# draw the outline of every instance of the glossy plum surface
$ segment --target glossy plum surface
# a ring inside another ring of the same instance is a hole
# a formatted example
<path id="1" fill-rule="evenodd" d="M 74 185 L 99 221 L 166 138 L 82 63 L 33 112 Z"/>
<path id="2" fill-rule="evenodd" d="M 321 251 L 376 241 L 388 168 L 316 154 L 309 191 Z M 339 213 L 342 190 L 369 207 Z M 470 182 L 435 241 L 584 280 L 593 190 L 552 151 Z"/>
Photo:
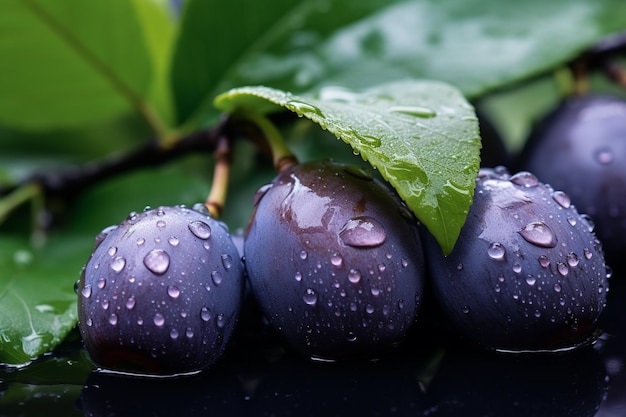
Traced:
<path id="1" fill-rule="evenodd" d="M 246 268 L 253 293 L 270 324 L 283 338 L 287 345 L 305 355 L 322 359 L 336 359 L 377 355 L 399 343 L 414 321 L 421 301 L 424 276 L 423 250 L 414 218 L 389 189 L 361 167 L 344 165 L 331 162 L 312 162 L 289 168 L 278 175 L 271 185 L 261 190 L 248 228 L 244 246 Z"/>
<path id="2" fill-rule="evenodd" d="M 520 172 L 511 176 L 503 167 L 493 169 L 481 169 L 476 185 L 474 200 L 456 246 L 450 255 L 445 257 L 436 245 L 426 245 L 432 278 L 433 289 L 439 304 L 455 333 L 484 348 L 506 351 L 534 351 L 570 349 L 584 342 L 593 335 L 598 319 L 605 305 L 608 282 L 603 253 L 586 217 L 578 213 L 566 194 L 540 182 L 530 172 Z"/>
<path id="3" fill-rule="evenodd" d="M 98 236 L 95 249 L 84 269 L 78 285 L 78 302 L 79 327 L 85 346 L 95 364 L 110 370 L 148 374 L 173 374 L 193 372 L 210 366 L 220 357 L 237 322 L 244 288 L 243 266 L 238 253 L 225 226 L 204 213 L 184 207 L 176 206 L 158 208 L 132 214 L 118 226 L 106 230 Z"/>

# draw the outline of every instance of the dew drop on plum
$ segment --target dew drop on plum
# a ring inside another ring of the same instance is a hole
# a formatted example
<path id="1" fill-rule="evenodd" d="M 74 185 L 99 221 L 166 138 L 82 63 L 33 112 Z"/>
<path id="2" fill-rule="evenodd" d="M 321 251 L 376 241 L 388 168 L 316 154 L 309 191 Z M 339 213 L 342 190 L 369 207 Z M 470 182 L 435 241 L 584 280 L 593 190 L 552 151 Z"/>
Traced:
<path id="1" fill-rule="evenodd" d="M 168 296 L 169 296 L 174 299 L 178 298 L 180 295 L 180 290 L 177 286 L 171 285 L 169 285 L 167 290 Z"/>
<path id="2" fill-rule="evenodd" d="M 499 260 L 504 258 L 505 253 L 505 249 L 503 245 L 501 243 L 495 242 L 490 245 L 490 246 L 488 250 L 488 255 L 493 259 Z"/>
<path id="3" fill-rule="evenodd" d="M 160 313 L 156 313 L 153 318 L 153 320 L 154 324 L 158 327 L 163 327 L 165 323 L 165 319 L 163 315 Z"/>
<path id="4" fill-rule="evenodd" d="M 221 283 L 223 279 L 223 275 L 218 271 L 213 271 L 211 274 L 211 278 L 213 282 L 216 286 L 221 284 Z"/>
<path id="5" fill-rule="evenodd" d="M 122 257 L 118 257 L 114 258 L 110 265 L 111 269 L 117 273 L 121 272 L 124 268 L 126 263 L 126 260 Z"/>
<path id="6" fill-rule="evenodd" d="M 201 319 L 206 322 L 207 322 L 211 319 L 212 315 L 211 310 L 207 307 L 202 307 L 200 314 Z"/>
<path id="7" fill-rule="evenodd" d="M 211 229 L 209 225 L 203 221 L 197 220 L 198 221 L 193 221 L 189 223 L 188 227 L 192 234 L 193 234 L 200 239 L 205 240 L 209 239 L 211 235 Z"/>
<path id="8" fill-rule="evenodd" d="M 151 251 L 144 257 L 143 262 L 147 269 L 157 275 L 163 275 L 167 271 L 169 267 L 170 261 L 169 255 L 164 250 L 160 249 L 155 249 Z"/>
<path id="9" fill-rule="evenodd" d="M 537 186 L 539 183 L 538 178 L 533 174 L 529 172 L 525 171 L 521 171 L 510 177 L 510 181 L 517 185 L 524 187 L 528 187 L 528 188 Z"/>
<path id="10" fill-rule="evenodd" d="M 386 233 L 383 226 L 376 220 L 367 216 L 360 216 L 348 220 L 339 233 L 339 235 L 344 244 L 355 247 L 375 247 L 383 244 L 386 238 Z"/>
<path id="11" fill-rule="evenodd" d="M 303 297 L 304 302 L 308 305 L 311 306 L 315 306 L 317 302 L 318 298 L 318 297 L 317 293 L 313 290 L 311 289 L 307 289 Z"/>
<path id="12" fill-rule="evenodd" d="M 571 204 L 571 200 L 569 196 L 569 195 L 562 191 L 556 191 L 552 194 L 552 198 L 562 207 L 565 208 L 569 208 Z"/>
<path id="13" fill-rule="evenodd" d="M 552 248 L 556 246 L 557 242 L 556 236 L 548 225 L 542 222 L 531 222 L 518 232 L 527 242 L 540 247 L 548 248 Z"/>

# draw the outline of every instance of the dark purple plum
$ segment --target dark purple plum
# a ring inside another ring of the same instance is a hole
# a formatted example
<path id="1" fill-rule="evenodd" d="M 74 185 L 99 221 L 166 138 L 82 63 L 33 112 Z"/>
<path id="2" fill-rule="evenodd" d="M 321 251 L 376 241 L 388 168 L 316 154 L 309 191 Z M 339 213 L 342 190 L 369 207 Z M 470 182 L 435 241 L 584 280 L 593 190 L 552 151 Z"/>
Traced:
<path id="1" fill-rule="evenodd" d="M 400 343 L 416 318 L 422 295 L 424 272 L 423 249 L 414 217 L 385 184 L 373 178 L 370 172 L 360 167 L 329 162 L 310 162 L 289 168 L 281 172 L 269 186 L 261 189 L 247 230 L 244 244 L 245 262 L 252 291 L 269 323 L 282 337 L 288 346 L 306 356 L 320 359 L 335 360 L 376 356 Z"/>
<path id="2" fill-rule="evenodd" d="M 570 97 L 564 101 L 535 126 L 528 140 L 521 158 L 520 167 L 534 173 L 540 180 L 568 193 L 577 209 L 591 216 L 595 224 L 595 232 L 602 243 L 609 265 L 623 264 L 626 245 L 626 101 L 620 98 L 603 95 L 590 94 Z"/>
<path id="3" fill-rule="evenodd" d="M 118 226 L 107 229 L 96 238 L 96 247 L 84 269 L 77 286 L 79 325 L 84 344 L 93 361 L 103 369 L 141 374 L 171 375 L 196 372 L 208 367 L 220 358 L 236 325 L 241 305 L 245 279 L 241 259 L 225 225 L 203 212 L 179 206 L 150 209 L 138 214 L 134 212 Z"/>
<path id="4" fill-rule="evenodd" d="M 597 321 L 606 303 L 608 284 L 605 262 L 601 247 L 586 216 L 579 214 L 565 193 L 557 191 L 542 183 L 531 173 L 523 171 L 511 176 L 502 166 L 495 169 L 481 169 L 477 180 L 473 203 L 456 245 L 450 255 L 445 256 L 436 244 L 426 245 L 434 293 L 443 312 L 454 332 L 470 342 L 490 350 L 511 351 L 555 351 L 571 349 L 584 344 L 591 339 L 597 327 Z"/>

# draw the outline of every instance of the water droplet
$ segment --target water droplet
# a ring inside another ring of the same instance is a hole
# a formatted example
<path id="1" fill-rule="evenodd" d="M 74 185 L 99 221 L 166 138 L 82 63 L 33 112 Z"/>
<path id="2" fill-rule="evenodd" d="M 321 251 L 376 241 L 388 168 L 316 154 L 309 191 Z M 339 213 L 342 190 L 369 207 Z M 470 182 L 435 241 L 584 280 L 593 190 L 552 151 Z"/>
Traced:
<path id="1" fill-rule="evenodd" d="M 136 299 L 132 296 L 128 298 L 125 304 L 126 308 L 129 310 L 135 309 L 134 308 L 136 304 Z"/>
<path id="2" fill-rule="evenodd" d="M 540 183 L 535 175 L 527 171 L 521 171 L 511 176 L 510 181 L 515 184 L 520 186 L 529 188 L 537 186 Z"/>
<path id="3" fill-rule="evenodd" d="M 224 327 L 226 323 L 225 316 L 222 314 L 218 314 L 216 318 L 216 324 L 219 329 L 224 328 Z"/>
<path id="4" fill-rule="evenodd" d="M 436 111 L 430 108 L 421 106 L 391 106 L 388 110 L 388 112 L 405 114 L 422 118 L 431 118 L 437 115 Z"/>
<path id="5" fill-rule="evenodd" d="M 615 157 L 614 154 L 610 148 L 604 147 L 603 148 L 597 149 L 595 153 L 595 158 L 597 162 L 603 165 L 605 165 L 609 164 L 613 161 Z"/>
<path id="6" fill-rule="evenodd" d="M 166 227 L 166 222 L 163 220 L 158 220 L 156 224 L 158 228 L 160 228 L 161 229 Z"/>
<path id="7" fill-rule="evenodd" d="M 317 293 L 313 290 L 311 289 L 307 289 L 303 297 L 304 302 L 308 305 L 313 306 L 315 306 L 317 302 L 318 297 Z"/>
<path id="8" fill-rule="evenodd" d="M 333 254 L 331 257 L 331 264 L 336 267 L 339 268 L 343 265 L 343 258 L 338 254 Z"/>
<path id="9" fill-rule="evenodd" d="M 347 335 L 346 340 L 351 343 L 356 342 L 357 338 L 356 334 L 352 332 L 348 332 Z"/>
<path id="10" fill-rule="evenodd" d="M 91 295 L 92 291 L 92 287 L 89 285 L 85 285 L 81 291 L 82 296 L 86 298 L 89 298 Z"/>
<path id="11" fill-rule="evenodd" d="M 569 268 L 568 267 L 565 263 L 559 262 L 557 264 L 557 269 L 561 276 L 567 276 L 569 272 Z"/>
<path id="12" fill-rule="evenodd" d="M 200 316 L 203 321 L 207 322 L 212 318 L 212 314 L 210 309 L 207 307 L 202 307 L 200 312 Z"/>
<path id="13" fill-rule="evenodd" d="M 549 226 L 542 222 L 531 222 L 518 232 L 526 241 L 536 246 L 548 248 L 556 247 L 557 241 L 556 235 L 552 231 Z"/>
<path id="14" fill-rule="evenodd" d="M 379 295 L 381 291 L 379 288 L 372 287 L 371 290 L 372 295 L 376 297 L 379 296 Z"/>
<path id="15" fill-rule="evenodd" d="M 178 238 L 174 236 L 170 236 L 168 239 L 168 242 L 170 245 L 175 247 L 179 245 L 180 242 Z"/>
<path id="16" fill-rule="evenodd" d="M 497 242 L 493 242 L 488 249 L 488 254 L 492 259 L 501 260 L 503 259 L 505 254 L 505 249 L 504 247 L 501 243 Z"/>
<path id="17" fill-rule="evenodd" d="M 539 263 L 543 268 L 547 268 L 550 264 L 550 262 L 549 258 L 545 255 L 540 255 L 538 259 Z"/>
<path id="18" fill-rule="evenodd" d="M 468 314 L 470 311 L 470 307 L 468 305 L 464 305 L 462 308 L 462 312 L 465 314 Z"/>
<path id="19" fill-rule="evenodd" d="M 193 221 L 188 224 L 188 228 L 194 235 L 200 239 L 205 240 L 209 239 L 211 235 L 211 229 L 209 225 L 203 221 L 197 220 L 198 221 Z"/>
<path id="20" fill-rule="evenodd" d="M 591 259 L 593 255 L 593 254 L 589 248 L 584 248 L 583 250 L 584 256 L 587 260 Z"/>
<path id="21" fill-rule="evenodd" d="M 520 273 L 522 271 L 522 267 L 521 264 L 517 263 L 515 263 L 512 268 L 515 273 Z"/>
<path id="22" fill-rule="evenodd" d="M 456 268 L 459 272 L 460 271 L 463 269 L 463 265 L 462 263 L 458 263 Z"/>
<path id="23" fill-rule="evenodd" d="M 574 226 L 578 223 L 577 222 L 576 218 L 572 217 L 568 217 L 567 219 L 568 223 L 572 226 Z"/>
<path id="24" fill-rule="evenodd" d="M 296 281 L 300 282 L 302 280 L 302 276 L 301 272 L 297 271 L 299 272 L 296 272 L 294 277 Z"/>
<path id="25" fill-rule="evenodd" d="M 176 340 L 179 336 L 179 334 L 177 330 L 173 328 L 170 331 L 170 335 L 171 339 Z"/>
<path id="26" fill-rule="evenodd" d="M 177 287 L 173 285 L 171 285 L 167 287 L 167 292 L 170 297 L 174 299 L 178 298 L 180 295 L 180 289 Z"/>
<path id="27" fill-rule="evenodd" d="M 375 311 L 374 307 L 370 304 L 367 304 L 366 307 L 366 313 L 371 314 Z"/>
<path id="28" fill-rule="evenodd" d="M 228 254 L 225 254 L 221 255 L 221 260 L 223 267 L 227 270 L 229 270 L 232 266 L 233 261 L 232 257 Z"/>
<path id="29" fill-rule="evenodd" d="M 403 258 L 401 260 L 401 264 L 403 268 L 406 268 L 407 267 L 409 263 L 407 259 Z"/>
<path id="30" fill-rule="evenodd" d="M 378 271 L 381 273 L 385 272 L 386 268 L 386 265 L 383 263 L 379 263 L 378 266 Z"/>
<path id="31" fill-rule="evenodd" d="M 187 338 L 193 338 L 194 334 L 193 330 L 191 328 L 187 328 L 185 334 Z"/>
<path id="32" fill-rule="evenodd" d="M 107 252 L 111 257 L 115 256 L 115 255 L 117 252 L 117 247 L 113 246 L 109 248 Z"/>
<path id="33" fill-rule="evenodd" d="M 109 324 L 113 325 L 114 327 L 117 324 L 118 320 L 118 318 L 116 314 L 111 314 L 108 319 Z"/>
<path id="34" fill-rule="evenodd" d="M 562 288 L 559 282 L 555 283 L 553 287 L 555 292 L 560 293 L 562 289 Z"/>
<path id="35" fill-rule="evenodd" d="M 373 180 L 373 176 L 372 176 L 371 172 L 364 167 L 356 165 L 349 165 L 344 168 L 346 172 L 357 178 L 369 181 Z"/>
<path id="36" fill-rule="evenodd" d="M 571 204 L 571 202 L 570 198 L 565 192 L 561 191 L 556 191 L 552 194 L 552 198 L 562 207 L 565 208 L 569 208 Z"/>
<path id="37" fill-rule="evenodd" d="M 536 282 L 536 278 L 532 275 L 528 275 L 526 278 L 526 283 L 531 286 L 533 286 Z"/>
<path id="38" fill-rule="evenodd" d="M 300 253 L 300 257 L 302 260 L 306 260 L 308 256 L 308 253 L 304 250 L 303 249 Z"/>
<path id="39" fill-rule="evenodd" d="M 136 241 L 137 246 L 141 246 L 145 243 L 145 239 L 143 238 L 138 238 Z"/>
<path id="40" fill-rule="evenodd" d="M 215 285 L 220 285 L 223 279 L 223 275 L 218 271 L 213 271 L 211 274 L 211 278 Z"/>
<path id="41" fill-rule="evenodd" d="M 91 327 L 93 323 L 91 318 L 87 318 L 86 322 L 87 326 Z"/>
<path id="42" fill-rule="evenodd" d="M 126 262 L 126 260 L 122 257 L 117 257 L 112 260 L 112 261 L 110 265 L 111 269 L 116 272 L 118 273 L 122 271 L 125 266 Z"/>
<path id="43" fill-rule="evenodd" d="M 357 269 L 350 269 L 348 273 L 348 280 L 352 283 L 356 284 L 357 283 L 361 280 L 361 272 Z"/>
<path id="44" fill-rule="evenodd" d="M 144 258 L 143 262 L 147 269 L 157 275 L 162 275 L 168 270 L 170 263 L 170 258 L 168 254 L 164 250 L 160 249 L 151 250 Z"/>
<path id="45" fill-rule="evenodd" d="M 154 324 L 158 327 L 160 327 L 164 326 L 165 322 L 165 320 L 164 316 L 160 313 L 156 313 L 153 318 L 153 320 Z"/>
<path id="46" fill-rule="evenodd" d="M 581 214 L 580 216 L 581 220 L 585 223 L 587 227 L 590 232 L 593 232 L 595 228 L 595 225 L 592 219 L 589 215 L 585 214 Z"/>
<path id="47" fill-rule="evenodd" d="M 106 300 L 102 300 L 101 306 L 104 310 L 108 310 L 109 306 L 109 301 L 105 299 Z"/>
<path id="48" fill-rule="evenodd" d="M 289 100 L 286 104 L 290 109 L 296 112 L 299 117 L 303 116 L 303 114 L 311 113 L 323 118 L 325 117 L 322 111 L 318 107 L 308 103 L 297 100 Z"/>
<path id="49" fill-rule="evenodd" d="M 106 279 L 104 278 L 99 278 L 97 284 L 98 288 L 101 289 L 105 288 L 106 284 Z"/>
<path id="50" fill-rule="evenodd" d="M 579 258 L 578 257 L 575 253 L 571 252 L 566 256 L 566 257 L 568 265 L 571 267 L 573 267 L 577 266 L 579 262 Z"/>
<path id="51" fill-rule="evenodd" d="M 344 244 L 355 247 L 375 247 L 380 245 L 386 240 L 386 233 L 383 226 L 376 220 L 367 216 L 360 216 L 348 220 L 339 233 L 339 236 Z"/>

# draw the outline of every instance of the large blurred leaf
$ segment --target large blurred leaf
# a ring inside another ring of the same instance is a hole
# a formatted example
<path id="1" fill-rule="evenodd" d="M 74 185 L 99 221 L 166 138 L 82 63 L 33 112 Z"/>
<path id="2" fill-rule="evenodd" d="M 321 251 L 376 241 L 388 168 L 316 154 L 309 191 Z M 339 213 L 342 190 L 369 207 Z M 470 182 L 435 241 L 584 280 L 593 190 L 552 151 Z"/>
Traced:
<path id="1" fill-rule="evenodd" d="M 154 115 L 147 98 L 154 98 L 160 111 L 167 112 L 165 93 L 154 86 L 155 81 L 162 81 L 168 42 L 163 42 L 162 51 L 155 47 L 156 42 L 172 35 L 171 22 L 162 17 L 165 10 L 158 2 L 150 0 L 75 1 L 71 0 L 5 0 L 0 15 L 0 54 L 2 61 L 0 70 L 0 124 L 22 129 L 37 130 L 64 127 L 74 127 L 110 119 L 130 111 L 137 111 L 156 125 L 160 116 L 167 118 L 167 114 Z"/>
<path id="2" fill-rule="evenodd" d="M 211 110 L 213 97 L 225 88 L 223 82 L 235 65 L 253 51 L 263 47 L 264 42 L 260 41 L 263 35 L 277 28 L 290 28 L 291 24 L 289 17 L 294 10 L 307 9 L 310 2 L 295 2 L 291 0 L 275 0 L 269 1 L 247 0 L 215 1 L 197 0 L 188 0 L 185 5 L 180 36 L 177 42 L 172 71 L 172 81 L 178 120 L 183 123 L 200 109 Z"/>
<path id="3" fill-rule="evenodd" d="M 323 85 L 340 85 L 351 88 L 363 88 L 392 80 L 420 78 L 441 80 L 457 86 L 467 97 L 475 97 L 491 89 L 512 83 L 549 70 L 569 60 L 607 34 L 626 29 L 626 2 L 619 0 L 531 0 L 513 3 L 494 0 L 405 0 L 375 1 L 347 0 L 340 2 L 321 0 L 307 0 L 287 10 L 249 46 L 245 55 L 226 59 L 217 74 L 212 74 L 213 83 L 197 90 L 197 94 L 213 95 L 215 84 L 224 88 L 247 85 L 265 85 L 297 93 L 312 90 Z M 246 22 L 239 22 L 206 35 L 212 37 L 235 38 Z M 205 107 L 209 121 L 216 117 Z"/>
<path id="4" fill-rule="evenodd" d="M 437 239 L 446 254 L 452 250 L 471 204 L 479 162 L 480 142 L 477 119 L 473 109 L 456 89 L 440 82 L 424 81 L 403 81 L 377 86 L 361 92 L 350 91 L 342 88 L 325 87 L 316 96 L 300 96 L 267 87 L 245 87 L 229 91 L 216 99 L 217 107 L 229 112 L 268 112 L 283 107 L 308 118 L 343 140 L 381 173 Z"/>

